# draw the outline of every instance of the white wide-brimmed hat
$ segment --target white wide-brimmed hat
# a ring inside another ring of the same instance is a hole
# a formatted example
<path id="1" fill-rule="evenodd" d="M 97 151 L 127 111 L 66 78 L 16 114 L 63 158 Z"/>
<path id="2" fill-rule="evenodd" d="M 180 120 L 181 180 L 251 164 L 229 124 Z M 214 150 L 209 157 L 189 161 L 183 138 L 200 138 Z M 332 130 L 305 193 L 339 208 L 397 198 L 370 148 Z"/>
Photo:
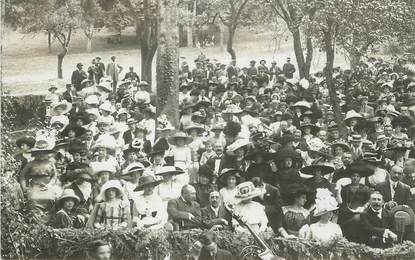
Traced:
<path id="1" fill-rule="evenodd" d="M 123 188 L 120 181 L 118 180 L 110 180 L 103 184 L 100 193 L 98 197 L 98 201 L 102 201 L 105 200 L 105 192 L 109 189 L 113 188 L 119 191 L 119 197 L 121 197 L 122 198 L 124 194 L 123 192 Z"/>
<path id="2" fill-rule="evenodd" d="M 317 188 L 316 198 L 315 201 L 316 205 L 315 209 L 314 214 L 315 217 L 320 216 L 324 214 L 338 209 L 338 204 L 332 193 L 326 188 Z"/>
<path id="3" fill-rule="evenodd" d="M 242 147 L 248 146 L 251 142 L 246 138 L 240 138 L 242 139 L 238 139 L 227 147 L 227 151 L 233 152 Z"/>
<path id="4" fill-rule="evenodd" d="M 91 162 L 90 165 L 92 174 L 95 175 L 97 175 L 102 172 L 109 172 L 110 174 L 114 174 L 116 173 L 116 169 L 114 165 L 110 163 L 106 162 Z"/>
<path id="5" fill-rule="evenodd" d="M 56 113 L 56 109 L 58 108 L 62 108 L 63 111 L 62 114 L 65 114 L 69 112 L 72 108 L 72 104 L 68 102 L 65 100 L 64 100 L 60 102 L 57 102 L 51 105 L 51 115 L 59 115 Z"/>
<path id="6" fill-rule="evenodd" d="M 246 182 L 245 182 L 238 184 L 236 188 L 237 190 L 237 192 L 235 196 L 236 200 L 239 202 L 250 199 L 254 198 L 263 194 L 264 193 L 263 189 L 257 188 L 256 188 L 252 182 L 248 181 Z"/>

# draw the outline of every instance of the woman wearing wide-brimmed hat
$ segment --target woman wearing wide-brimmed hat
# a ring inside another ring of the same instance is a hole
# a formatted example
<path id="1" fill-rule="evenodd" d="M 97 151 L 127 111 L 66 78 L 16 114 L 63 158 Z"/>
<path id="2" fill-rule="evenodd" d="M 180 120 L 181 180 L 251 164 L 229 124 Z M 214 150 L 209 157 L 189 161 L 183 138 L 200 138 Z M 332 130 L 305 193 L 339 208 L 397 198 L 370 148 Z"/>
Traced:
<path id="1" fill-rule="evenodd" d="M 224 168 L 226 169 L 222 169 L 219 175 L 218 180 L 222 188 L 219 191 L 221 195 L 223 203 L 233 203 L 235 199 L 235 196 L 237 191 L 236 186 L 239 184 L 240 180 L 240 171 L 236 169 L 232 168 Z"/>
<path id="2" fill-rule="evenodd" d="M 53 220 L 53 224 L 54 228 L 74 228 L 74 222 L 80 222 L 75 214 L 74 210 L 79 202 L 79 197 L 75 195 L 74 191 L 71 189 L 65 189 L 57 201 L 57 207 L 59 210 L 55 215 Z"/>
<path id="3" fill-rule="evenodd" d="M 114 156 L 117 148 L 117 143 L 115 139 L 112 135 L 106 134 L 102 134 L 96 141 L 93 147 L 93 152 L 97 154 L 96 155 L 93 160 L 93 161 L 102 162 L 107 162 L 114 166 L 118 170 L 119 166 L 118 162 Z"/>
<path id="4" fill-rule="evenodd" d="M 72 108 L 72 104 L 65 100 L 60 102 L 54 103 L 51 105 L 51 109 L 50 112 L 52 117 L 51 118 L 51 122 L 55 121 L 59 121 L 63 123 L 64 125 L 65 126 L 69 124 L 69 119 L 67 115 L 66 114 L 70 112 Z"/>
<path id="5" fill-rule="evenodd" d="M 266 183 L 274 185 L 277 181 L 276 176 L 276 167 L 270 167 L 273 162 L 269 162 L 277 158 L 277 153 L 261 150 L 256 149 L 250 152 L 246 155 L 245 159 L 252 161 L 251 165 L 247 169 L 245 176 L 249 180 L 255 177 L 261 177 Z"/>
<path id="6" fill-rule="evenodd" d="M 171 150 L 171 152 L 174 156 L 174 165 L 181 168 L 185 170 L 188 168 L 192 161 L 192 152 L 188 145 L 193 141 L 193 138 L 188 136 L 183 132 L 177 132 L 177 133 L 173 135 L 168 138 L 168 142 L 173 146 Z"/>
<path id="7" fill-rule="evenodd" d="M 155 230 L 160 229 L 167 223 L 168 216 L 167 211 L 161 198 L 156 192 L 155 189 L 164 179 L 160 176 L 155 176 L 151 173 L 147 173 L 141 177 L 140 176 L 139 182 L 135 190 L 138 191 L 143 191 L 143 193 L 134 198 L 133 211 L 133 222 L 138 228 L 143 229 Z"/>
<path id="8" fill-rule="evenodd" d="M 360 213 L 362 213 L 368 200 L 370 195 L 370 191 L 369 187 L 361 183 L 361 179 L 370 176 L 374 174 L 373 168 L 369 167 L 365 162 L 359 162 L 349 166 L 347 172 L 350 175 L 351 183 L 341 188 L 341 198 L 342 202 L 340 206 L 338 222 L 342 228 L 344 235 L 349 241 L 358 242 L 362 242 L 362 238 L 359 229 Z"/>
<path id="9" fill-rule="evenodd" d="M 351 110 L 346 113 L 346 115 L 344 121 L 347 127 L 348 131 L 349 134 L 355 132 L 355 128 L 359 122 L 363 121 L 366 119 L 354 110 Z"/>
<path id="10" fill-rule="evenodd" d="M 267 229 L 268 219 L 265 212 L 265 207 L 261 204 L 257 202 L 251 200 L 263 194 L 263 190 L 259 188 L 256 188 L 252 182 L 248 181 L 239 184 L 236 188 L 237 190 L 235 197 L 235 203 L 234 209 L 236 214 L 241 217 L 245 220 L 247 225 L 256 232 L 263 232 Z M 249 232 L 246 228 L 237 225 L 235 228 L 237 232 Z"/>
<path id="11" fill-rule="evenodd" d="M 124 188 L 125 188 L 124 193 L 125 193 L 127 198 L 130 200 L 134 198 L 134 192 L 139 182 L 140 177 L 144 174 L 143 173 L 146 169 L 142 163 L 138 162 L 134 162 L 130 164 L 121 172 L 121 182 Z"/>
<path id="12" fill-rule="evenodd" d="M 51 154 L 55 154 L 54 146 L 54 142 L 44 139 L 46 140 L 36 140 L 34 146 L 30 152 L 34 160 L 27 163 L 20 173 L 20 177 L 19 181 L 23 191 L 25 193 L 30 181 L 36 178 L 40 178 L 38 181 L 45 180 L 45 185 L 50 182 L 51 178 L 56 178 L 57 173 L 56 168 L 54 164 L 50 159 Z"/>
<path id="13" fill-rule="evenodd" d="M 312 191 L 316 191 L 318 187 L 319 188 L 324 188 L 331 189 L 331 185 L 327 178 L 328 175 L 333 174 L 335 169 L 333 167 L 319 163 L 318 163 L 307 166 L 306 166 L 300 169 L 300 173 L 307 176 L 308 179 L 303 183 Z"/>
<path id="14" fill-rule="evenodd" d="M 107 228 L 115 230 L 129 228 L 133 227 L 131 221 L 130 205 L 127 200 L 123 200 L 123 189 L 120 181 L 116 180 L 108 180 L 102 187 L 99 196 L 101 202 L 96 204 L 92 212 L 90 220 L 88 222 L 88 227 L 101 228 Z"/>
<path id="15" fill-rule="evenodd" d="M 162 199 L 164 204 L 167 205 L 167 202 L 172 199 L 176 199 L 180 197 L 180 192 L 183 185 L 188 184 L 189 180 L 189 176 L 185 171 L 178 167 L 172 166 L 163 166 L 155 169 L 155 175 L 163 177 L 163 182 L 157 186 L 157 193 Z"/>
<path id="16" fill-rule="evenodd" d="M 63 187 L 68 189 L 72 189 L 77 197 L 79 198 L 79 202 L 76 207 L 75 212 L 79 215 L 83 215 L 85 222 L 89 218 L 90 208 L 93 203 L 95 193 L 94 192 L 95 185 L 96 179 L 91 174 L 91 169 L 88 164 L 83 163 L 78 165 L 74 169 L 71 177 L 74 181 Z"/>
<path id="17" fill-rule="evenodd" d="M 329 245 L 334 243 L 343 237 L 343 233 L 339 225 L 331 221 L 335 211 L 338 209 L 338 204 L 336 200 L 332 194 L 328 189 L 317 189 L 315 204 L 316 205 L 313 216 L 320 219 L 317 223 L 311 224 L 306 236 L 306 240 L 316 241 L 324 245 Z"/>
<path id="18" fill-rule="evenodd" d="M 281 193 L 284 193 L 289 184 L 298 183 L 302 182 L 301 178 L 298 171 L 299 167 L 301 167 L 302 163 L 301 155 L 293 149 L 289 148 L 282 148 L 277 154 L 276 162 L 278 170 L 277 173 L 277 178 L 276 182 L 270 184 L 275 186 L 278 184 L 281 189 Z"/>
<path id="19" fill-rule="evenodd" d="M 305 237 L 308 226 L 310 223 L 310 213 L 307 209 L 303 208 L 307 201 L 307 196 L 310 192 L 307 187 L 300 183 L 295 183 L 287 186 L 287 191 L 283 196 L 285 202 L 287 206 L 283 206 L 282 209 L 280 219 L 280 224 L 278 230 L 283 237 L 288 238 Z"/>

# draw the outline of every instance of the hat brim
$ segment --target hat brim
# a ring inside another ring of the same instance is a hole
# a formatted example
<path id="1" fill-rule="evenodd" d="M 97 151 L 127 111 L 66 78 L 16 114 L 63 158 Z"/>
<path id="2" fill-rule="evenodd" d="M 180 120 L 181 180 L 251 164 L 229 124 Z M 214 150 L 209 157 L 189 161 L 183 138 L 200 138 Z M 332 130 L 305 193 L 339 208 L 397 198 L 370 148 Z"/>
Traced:
<path id="1" fill-rule="evenodd" d="M 139 185 L 133 190 L 136 191 L 140 191 L 144 189 L 144 187 L 151 185 L 156 186 L 163 182 L 162 180 L 156 180 L 143 184 Z"/>
<path id="2" fill-rule="evenodd" d="M 334 172 L 335 169 L 332 167 L 324 165 L 308 165 L 310 166 L 306 166 L 300 169 L 300 172 L 303 174 L 310 175 L 314 175 L 316 174 L 316 170 L 320 170 L 322 175 L 326 175 Z"/>
<path id="3" fill-rule="evenodd" d="M 26 144 L 30 147 L 28 148 L 33 148 L 35 144 L 36 140 L 34 138 L 28 137 L 22 137 L 24 138 L 20 138 L 16 141 L 16 145 L 19 147 L 23 144 L 25 143 Z"/>
<path id="4" fill-rule="evenodd" d="M 235 169 L 235 170 L 230 171 L 223 173 L 218 176 L 218 181 L 223 184 L 226 184 L 227 178 L 232 175 L 236 175 L 234 176 L 238 179 L 237 180 L 241 177 L 240 175 L 240 171 L 239 171 Z"/>
<path id="5" fill-rule="evenodd" d="M 171 171 L 159 173 L 154 174 L 160 176 L 171 175 L 180 175 L 185 173 L 184 171 L 176 170 L 175 171 Z"/>
<path id="6" fill-rule="evenodd" d="M 236 203 L 239 203 L 246 200 L 252 199 L 259 196 L 263 194 L 263 190 L 262 192 L 261 189 L 257 188 L 255 188 L 255 190 L 251 193 L 246 196 L 243 197 L 236 195 L 235 196 Z"/>
<path id="7" fill-rule="evenodd" d="M 313 215 L 314 217 L 318 217 L 323 215 L 324 214 L 334 211 L 338 209 L 338 207 L 333 207 L 335 208 L 325 209 L 324 211 L 314 212 Z"/>
<path id="8" fill-rule="evenodd" d="M 176 146 L 177 144 L 177 139 L 181 138 L 184 139 L 185 143 L 185 145 L 191 144 L 190 143 L 194 140 L 190 137 L 178 136 L 172 136 L 168 138 L 168 142 L 171 144 Z"/>

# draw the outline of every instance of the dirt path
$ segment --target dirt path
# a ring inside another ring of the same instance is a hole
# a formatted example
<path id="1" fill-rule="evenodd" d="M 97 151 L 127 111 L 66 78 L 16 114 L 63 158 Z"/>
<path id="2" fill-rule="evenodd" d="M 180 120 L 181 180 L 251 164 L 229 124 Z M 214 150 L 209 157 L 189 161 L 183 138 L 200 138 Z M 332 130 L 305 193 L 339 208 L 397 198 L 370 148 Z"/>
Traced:
<path id="1" fill-rule="evenodd" d="M 139 47 L 136 43 L 134 32 L 129 29 L 123 37 L 124 41 L 123 45 L 111 45 L 106 42 L 106 38 L 111 34 L 107 32 L 101 32 L 93 42 L 94 52 L 90 53 L 85 53 L 85 37 L 81 34 L 75 35 L 69 53 L 65 57 L 63 66 L 64 76 L 63 80 L 56 79 L 57 53 L 60 45 L 54 43 L 51 54 L 47 50 L 47 35 L 29 36 L 23 36 L 16 32 L 8 32 L 5 38 L 6 42 L 4 54 L 4 62 L 3 77 L 4 89 L 14 95 L 39 94 L 47 92 L 48 80 L 57 80 L 60 85 L 60 91 L 64 91 L 64 85 L 70 81 L 71 74 L 78 62 L 84 63 L 86 69 L 94 57 L 100 56 L 106 64 L 112 55 L 116 56 L 119 63 L 127 70 L 129 66 L 134 66 L 136 71 L 140 72 L 140 59 L 141 55 Z M 265 59 L 269 63 L 275 59 L 280 67 L 289 55 L 295 62 L 295 58 L 290 40 L 282 40 L 279 47 L 270 33 L 255 34 L 250 32 L 240 32 L 237 36 L 235 48 L 237 55 L 237 61 L 240 66 L 248 66 L 250 59 Z M 207 57 L 226 63 L 230 62 L 230 56 L 223 48 L 217 47 L 203 49 Z M 180 56 L 185 58 L 193 66 L 193 60 L 200 54 L 200 50 L 196 48 L 180 48 Z M 313 71 L 320 70 L 324 65 L 325 59 L 324 54 L 316 50 L 314 56 Z M 338 55 L 335 62 L 336 66 L 348 66 L 343 56 Z"/>

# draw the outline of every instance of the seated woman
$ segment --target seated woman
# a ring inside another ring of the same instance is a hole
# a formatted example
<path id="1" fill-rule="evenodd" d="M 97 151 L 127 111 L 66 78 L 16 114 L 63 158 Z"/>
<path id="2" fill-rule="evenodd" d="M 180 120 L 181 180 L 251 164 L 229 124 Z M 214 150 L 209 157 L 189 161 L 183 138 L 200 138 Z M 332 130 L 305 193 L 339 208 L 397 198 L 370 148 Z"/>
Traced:
<path id="1" fill-rule="evenodd" d="M 60 210 L 56 214 L 54 220 L 53 226 L 56 228 L 72 228 L 78 224 L 80 224 L 79 220 L 73 211 L 77 204 L 79 204 L 79 197 L 75 195 L 74 191 L 71 189 L 65 189 L 62 194 L 58 200 L 57 206 Z M 80 225 L 77 226 L 80 227 Z"/>
<path id="2" fill-rule="evenodd" d="M 100 196 L 104 202 L 96 204 L 91 215 L 91 219 L 87 222 L 89 227 L 100 228 L 108 228 L 116 230 L 122 228 L 131 228 L 132 225 L 131 222 L 130 205 L 127 201 L 123 200 L 123 189 L 120 182 L 117 180 L 110 180 L 102 186 Z"/>
<path id="3" fill-rule="evenodd" d="M 304 185 L 300 184 L 292 184 L 287 187 L 287 191 L 285 194 L 285 200 L 288 204 L 288 206 L 282 206 L 282 216 L 280 216 L 280 226 L 278 230 L 281 235 L 286 238 L 301 237 L 305 237 L 306 232 L 308 228 L 310 221 L 310 214 L 308 210 L 304 208 L 304 206 L 307 200 L 307 194 L 309 193 Z"/>
<path id="4" fill-rule="evenodd" d="M 237 184 L 239 184 L 240 177 L 240 173 L 238 170 L 231 168 L 227 168 L 229 169 L 223 169 L 220 174 L 218 179 L 220 184 L 225 187 L 220 189 L 219 193 L 220 193 L 222 200 L 224 204 L 229 203 L 233 203 L 235 199 L 235 195 L 237 194 Z"/>
<path id="5" fill-rule="evenodd" d="M 245 159 L 253 161 L 246 171 L 246 176 L 248 180 L 250 180 L 255 177 L 259 177 L 269 184 L 274 185 L 276 182 L 276 174 L 273 170 L 269 162 L 276 157 L 277 154 L 261 150 L 255 150 L 248 154 Z"/>
<path id="6" fill-rule="evenodd" d="M 29 181 L 29 186 L 27 191 L 27 195 L 28 203 L 27 201 L 28 208 L 32 218 L 39 224 L 45 224 L 49 223 L 54 213 L 56 199 L 58 199 L 62 192 L 62 189 L 52 181 L 50 176 L 40 175 L 32 175 Z"/>
<path id="7" fill-rule="evenodd" d="M 162 228 L 167 222 L 168 214 L 167 216 L 167 211 L 160 196 L 154 192 L 155 187 L 162 182 L 162 177 L 158 176 L 154 176 L 146 172 L 139 180 L 139 184 L 135 190 L 136 191 L 142 191 L 143 189 L 143 194 L 139 195 L 134 199 L 133 210 L 133 222 L 138 228 L 143 229 L 149 229 L 154 230 Z"/>
<path id="8" fill-rule="evenodd" d="M 355 242 L 362 242 L 362 238 L 360 230 L 360 215 L 365 209 L 369 199 L 370 195 L 370 191 L 369 187 L 365 185 L 360 183 L 361 177 L 366 177 L 374 173 L 370 171 L 367 166 L 363 165 L 354 165 L 349 168 L 351 183 L 343 187 L 341 191 L 342 204 L 340 206 L 338 222 L 341 227 L 345 237 L 350 241 Z"/>
<path id="9" fill-rule="evenodd" d="M 335 223 L 331 222 L 333 216 L 333 212 L 338 209 L 338 205 L 336 200 L 328 189 L 322 189 L 318 188 L 315 201 L 316 207 L 313 215 L 315 218 L 319 218 L 318 222 L 310 225 L 310 228 L 306 236 L 306 239 L 316 241 L 324 245 L 330 244 L 343 237 L 342 231 L 339 225 Z"/>
<path id="10" fill-rule="evenodd" d="M 285 148 L 280 150 L 277 157 L 279 160 L 277 163 L 278 172 L 277 170 L 277 178 L 276 183 L 270 185 L 273 185 L 280 188 L 282 194 L 289 190 L 287 190 L 288 185 L 298 183 L 302 183 L 302 180 L 298 172 L 298 169 L 300 164 L 301 158 L 300 154 L 293 150 L 294 149 Z"/>
<path id="11" fill-rule="evenodd" d="M 234 208 L 236 215 L 240 216 L 245 223 L 245 224 L 250 226 L 254 232 L 263 232 L 267 229 L 268 219 L 265 212 L 265 207 L 259 203 L 251 200 L 254 198 L 263 194 L 262 190 L 259 188 L 255 188 L 254 184 L 250 181 L 241 183 L 237 187 L 237 193 L 235 197 L 236 201 Z M 234 222 L 235 230 L 238 232 L 249 232 L 246 228 L 239 225 Z"/>

